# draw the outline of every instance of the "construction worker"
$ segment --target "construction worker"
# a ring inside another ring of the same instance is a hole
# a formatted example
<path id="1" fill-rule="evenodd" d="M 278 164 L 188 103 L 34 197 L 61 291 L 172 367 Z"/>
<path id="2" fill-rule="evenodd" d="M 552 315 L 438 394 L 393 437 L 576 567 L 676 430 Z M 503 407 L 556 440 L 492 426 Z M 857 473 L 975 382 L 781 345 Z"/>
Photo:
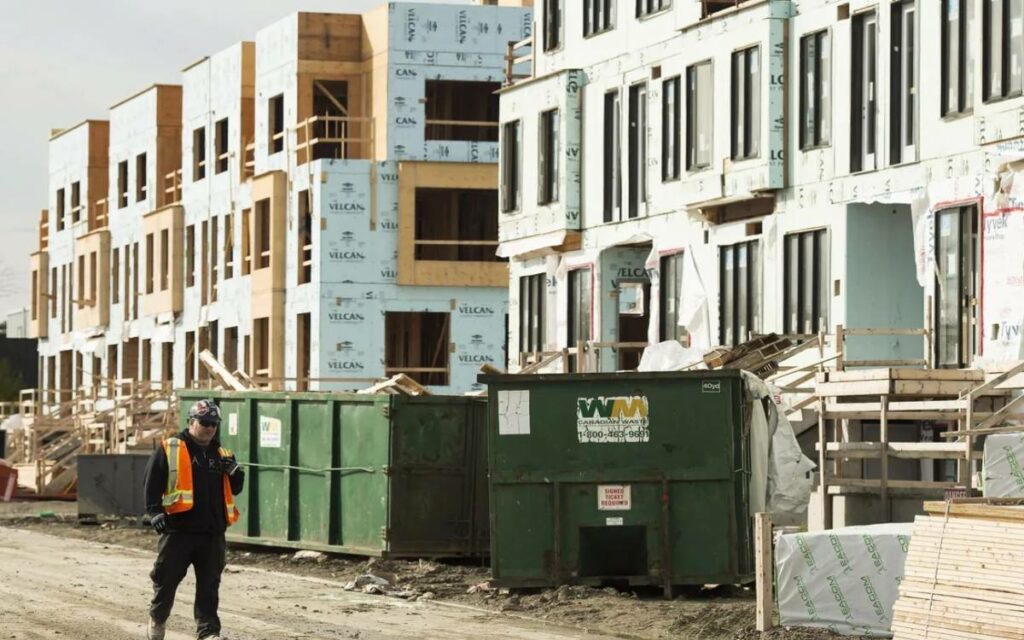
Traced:
<path id="1" fill-rule="evenodd" d="M 149 460 L 145 478 L 145 502 L 152 526 L 160 536 L 157 556 L 151 575 L 154 592 L 149 611 L 148 639 L 164 640 L 166 622 L 173 606 L 176 590 L 191 564 L 196 578 L 195 615 L 198 639 L 219 640 L 221 628 L 218 612 L 220 578 L 225 565 L 225 530 L 240 517 L 232 498 L 242 490 L 245 476 L 232 453 L 222 448 L 216 436 L 220 421 L 220 410 L 213 400 L 200 400 L 190 408 L 187 428 L 175 436 L 166 439 Z"/>

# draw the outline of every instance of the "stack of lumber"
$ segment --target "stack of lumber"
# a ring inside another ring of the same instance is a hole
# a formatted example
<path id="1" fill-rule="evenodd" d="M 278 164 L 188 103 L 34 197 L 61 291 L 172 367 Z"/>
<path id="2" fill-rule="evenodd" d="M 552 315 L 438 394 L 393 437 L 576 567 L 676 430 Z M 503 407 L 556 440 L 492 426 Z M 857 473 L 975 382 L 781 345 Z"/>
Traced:
<path id="1" fill-rule="evenodd" d="M 905 575 L 894 610 L 892 628 L 895 640 L 1024 640 L 1024 506 L 987 503 L 983 500 L 967 499 L 948 502 L 929 502 L 924 505 L 929 515 L 916 517 L 905 567 Z"/>
<path id="2" fill-rule="evenodd" d="M 775 334 L 769 334 L 752 339 L 733 348 L 719 348 L 711 351 L 704 356 L 704 361 L 709 369 L 743 369 L 763 378 L 769 377 L 778 371 L 778 360 L 793 344 L 788 338 L 780 337 Z"/>

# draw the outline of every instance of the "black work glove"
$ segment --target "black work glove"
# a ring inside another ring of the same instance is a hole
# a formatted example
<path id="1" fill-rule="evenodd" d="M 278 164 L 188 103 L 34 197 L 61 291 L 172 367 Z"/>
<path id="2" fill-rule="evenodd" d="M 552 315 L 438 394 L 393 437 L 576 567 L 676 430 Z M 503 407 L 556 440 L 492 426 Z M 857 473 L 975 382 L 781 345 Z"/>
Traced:
<path id="1" fill-rule="evenodd" d="M 166 533 L 168 526 L 168 516 L 164 513 L 160 513 L 151 517 L 151 524 L 153 528 L 157 533 L 162 534 Z"/>
<path id="2" fill-rule="evenodd" d="M 222 457 L 221 462 L 221 467 L 224 474 L 228 475 L 232 475 L 238 470 L 239 466 L 235 457 L 233 456 Z"/>

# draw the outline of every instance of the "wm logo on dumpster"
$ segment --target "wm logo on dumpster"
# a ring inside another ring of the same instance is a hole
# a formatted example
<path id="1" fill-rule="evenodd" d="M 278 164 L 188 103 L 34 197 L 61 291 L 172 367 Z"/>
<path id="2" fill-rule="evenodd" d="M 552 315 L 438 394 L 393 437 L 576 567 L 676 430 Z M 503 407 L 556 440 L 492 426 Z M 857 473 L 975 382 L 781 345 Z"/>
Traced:
<path id="1" fill-rule="evenodd" d="M 581 397 L 577 399 L 577 424 L 578 442 L 583 443 L 642 443 L 649 442 L 649 420 L 648 416 L 649 406 L 646 396 Z"/>

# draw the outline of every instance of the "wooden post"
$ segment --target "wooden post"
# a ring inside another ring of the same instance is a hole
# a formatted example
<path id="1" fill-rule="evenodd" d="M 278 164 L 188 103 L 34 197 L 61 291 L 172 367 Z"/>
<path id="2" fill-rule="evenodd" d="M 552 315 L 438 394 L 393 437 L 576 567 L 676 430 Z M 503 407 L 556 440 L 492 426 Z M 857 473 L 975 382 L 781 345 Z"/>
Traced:
<path id="1" fill-rule="evenodd" d="M 973 462 L 972 457 L 973 439 L 970 435 L 964 436 L 964 462 L 965 470 L 963 474 L 963 483 L 967 491 L 968 497 L 970 497 L 973 484 Z M 965 423 L 962 428 L 969 431 L 973 428 L 973 416 L 974 390 L 970 389 L 966 396 L 966 414 Z"/>
<path id="2" fill-rule="evenodd" d="M 843 325 L 839 324 L 836 328 L 836 351 L 838 356 L 836 360 L 836 371 L 844 371 L 845 347 L 845 337 Z"/>
<path id="3" fill-rule="evenodd" d="M 561 355 L 562 373 L 571 373 L 570 363 L 569 356 L 569 352 L 568 348 L 563 348 L 561 351 Z"/>
<path id="4" fill-rule="evenodd" d="M 891 512 L 889 496 L 888 479 L 888 446 L 889 442 L 888 425 L 888 395 L 881 395 L 880 401 L 880 499 L 883 517 L 885 522 L 891 521 Z"/>
<path id="5" fill-rule="evenodd" d="M 576 341 L 576 373 L 584 373 L 586 370 L 585 357 L 586 359 L 586 343 L 583 341 Z"/>
<path id="6" fill-rule="evenodd" d="M 932 299 L 930 295 L 926 297 L 925 323 L 924 340 L 924 349 L 925 347 L 924 359 L 926 362 L 925 368 L 930 369 L 934 367 L 933 354 L 933 330 Z"/>
<path id="7" fill-rule="evenodd" d="M 821 503 L 823 528 L 829 530 L 832 526 L 831 501 L 828 493 L 827 474 L 827 435 L 826 422 L 824 416 L 824 399 L 819 396 L 818 401 L 818 412 L 819 472 L 819 487 Z"/>
<path id="8" fill-rule="evenodd" d="M 760 632 L 766 631 L 772 628 L 774 604 L 773 591 L 774 568 L 772 527 L 771 514 L 763 512 L 755 513 L 755 542 L 756 600 L 756 630 Z"/>

